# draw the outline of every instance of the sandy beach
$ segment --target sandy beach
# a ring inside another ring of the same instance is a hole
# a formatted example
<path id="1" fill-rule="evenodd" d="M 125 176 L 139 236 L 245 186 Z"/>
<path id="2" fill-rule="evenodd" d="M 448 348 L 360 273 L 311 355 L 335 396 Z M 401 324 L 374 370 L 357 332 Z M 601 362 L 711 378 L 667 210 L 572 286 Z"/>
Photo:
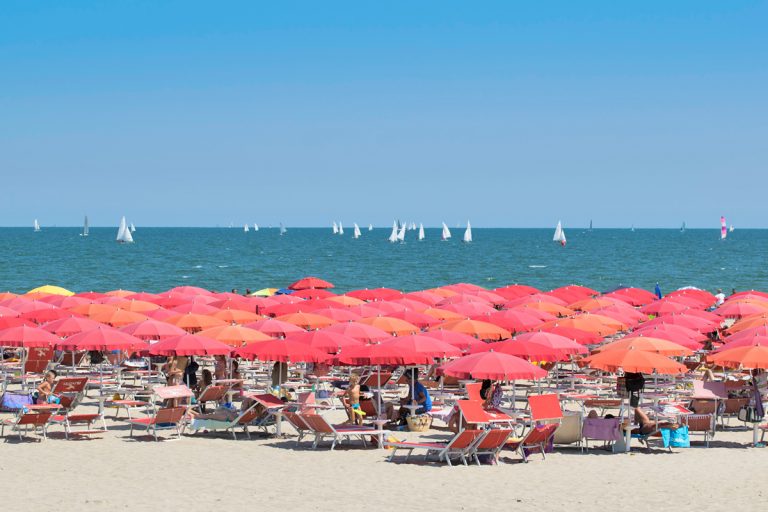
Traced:
<path id="1" fill-rule="evenodd" d="M 254 507 L 287 510 L 383 510 L 394 506 L 403 509 L 487 510 L 494 507 L 522 505 L 540 510 L 591 509 L 602 504 L 624 504 L 638 510 L 722 510 L 726 508 L 750 510 L 767 501 L 761 488 L 768 460 L 764 449 L 748 448 L 752 432 L 740 429 L 732 419 L 732 429 L 718 432 L 708 449 L 694 437 L 691 448 L 672 450 L 634 448 L 631 454 L 612 454 L 597 448 L 584 455 L 576 448 L 559 449 L 544 460 L 536 454 L 524 465 L 516 454 L 507 453 L 501 466 L 448 467 L 443 464 L 387 462 L 388 451 L 363 447 L 357 442 L 330 451 L 326 446 L 312 451 L 306 441 L 297 448 L 295 436 L 289 426 L 283 439 L 255 436 L 249 441 L 242 434 L 236 442 L 227 433 L 186 435 L 181 439 L 155 442 L 141 434 L 131 441 L 126 423 L 108 420 L 109 433 L 89 440 L 63 440 L 60 427 L 52 427 L 50 440 L 19 442 L 15 436 L 0 444 L 0 478 L 6 491 L 4 501 L 8 509 L 73 511 L 86 510 L 160 510 L 180 507 L 192 511 L 239 509 Z M 412 439 L 447 438 L 448 433 L 433 430 L 423 434 L 397 434 Z M 334 411 L 331 417 L 341 420 L 343 412 Z"/>

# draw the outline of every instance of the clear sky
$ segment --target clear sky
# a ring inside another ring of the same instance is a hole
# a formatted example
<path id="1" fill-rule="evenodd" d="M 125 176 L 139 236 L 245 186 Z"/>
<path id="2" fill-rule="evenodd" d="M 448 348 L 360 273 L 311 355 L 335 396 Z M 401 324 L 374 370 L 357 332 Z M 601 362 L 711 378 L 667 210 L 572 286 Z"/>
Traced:
<path id="1" fill-rule="evenodd" d="M 552 227 L 560 218 L 566 226 L 625 227 L 631 225 L 653 227 L 716 227 L 722 213 L 738 227 L 768 227 L 766 191 L 768 184 L 768 5 L 765 1 L 446 1 L 155 1 L 61 1 L 4 0 L 0 6 L 0 225 L 30 225 L 36 216 L 43 225 L 78 225 L 86 212 L 94 225 L 116 225 L 121 214 L 144 226 L 205 226 L 250 223 L 325 226 L 333 220 L 390 226 L 393 218 L 420 220 L 428 226 L 470 218 L 475 226 Z"/>

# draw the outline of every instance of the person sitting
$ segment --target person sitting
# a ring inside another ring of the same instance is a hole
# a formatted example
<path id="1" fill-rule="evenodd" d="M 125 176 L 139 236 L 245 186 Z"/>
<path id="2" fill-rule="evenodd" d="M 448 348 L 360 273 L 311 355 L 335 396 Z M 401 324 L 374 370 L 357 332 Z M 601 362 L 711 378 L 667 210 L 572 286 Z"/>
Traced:
<path id="1" fill-rule="evenodd" d="M 498 408 L 501 404 L 503 393 L 500 383 L 488 379 L 484 379 L 482 383 L 480 391 L 480 395 L 483 400 L 483 407 L 486 409 L 493 409 Z"/>
<path id="2" fill-rule="evenodd" d="M 360 377 L 356 374 L 351 374 L 349 384 L 345 393 L 346 402 L 345 407 L 347 413 L 348 419 L 347 423 L 361 425 L 363 421 L 360 406 L 360 387 L 359 383 Z"/>
<path id="3" fill-rule="evenodd" d="M 54 382 L 57 376 L 56 370 L 48 370 L 46 373 L 42 382 L 37 387 L 32 396 L 34 403 L 37 404 L 59 403 L 59 398 L 52 393 Z"/>
<path id="4" fill-rule="evenodd" d="M 213 379 L 212 372 L 208 369 L 203 369 L 201 374 L 201 378 L 194 390 L 195 392 L 196 398 L 199 398 L 200 394 L 209 386 L 213 384 Z"/>
<path id="5" fill-rule="evenodd" d="M 658 422 L 651 419 L 640 407 L 636 407 L 634 413 L 634 420 L 640 427 L 632 430 L 632 434 L 648 435 L 658 431 L 660 429 L 665 429 L 676 430 L 680 428 L 680 424 L 673 422 Z"/>
<path id="6" fill-rule="evenodd" d="M 405 375 L 408 385 L 408 394 L 406 398 L 401 400 L 401 407 L 398 413 L 399 421 L 399 425 L 405 425 L 407 422 L 406 418 L 411 414 L 411 410 L 404 406 L 408 404 L 414 406 L 420 406 L 413 411 L 413 415 L 420 415 L 429 412 L 432 408 L 432 400 L 426 387 L 418 381 L 418 369 L 415 368 L 406 370 Z"/>

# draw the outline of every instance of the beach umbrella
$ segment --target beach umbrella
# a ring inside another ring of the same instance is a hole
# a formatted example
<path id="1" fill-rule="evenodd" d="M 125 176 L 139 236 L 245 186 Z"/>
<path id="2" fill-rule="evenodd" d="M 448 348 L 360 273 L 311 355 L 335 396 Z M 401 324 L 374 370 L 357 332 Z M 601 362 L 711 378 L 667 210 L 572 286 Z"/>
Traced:
<path id="1" fill-rule="evenodd" d="M 420 331 L 418 327 L 401 319 L 383 316 L 364 318 L 359 321 L 359 323 L 370 325 L 378 328 L 390 334 L 399 336 L 416 333 Z"/>
<path id="2" fill-rule="evenodd" d="M 431 306 L 420 301 L 410 298 L 404 295 L 401 299 L 395 299 L 387 302 L 403 306 L 406 310 L 410 310 L 418 312 L 422 312 Z"/>
<path id="3" fill-rule="evenodd" d="M 482 290 L 473 293 L 473 295 L 482 299 L 486 302 L 494 306 L 502 306 L 509 300 L 502 296 L 487 290 Z"/>
<path id="4" fill-rule="evenodd" d="M 217 311 L 209 316 L 214 317 L 229 323 L 242 325 L 259 320 L 263 318 L 261 315 L 255 313 L 238 309 L 223 309 Z"/>
<path id="5" fill-rule="evenodd" d="M 340 304 L 346 307 L 354 306 L 366 303 L 363 300 L 345 295 L 336 296 L 328 297 L 327 300 L 335 302 Z"/>
<path id="6" fill-rule="evenodd" d="M 546 294 L 556 297 L 569 303 L 571 303 L 594 296 L 599 295 L 598 291 L 583 286 L 575 285 L 569 285 L 554 289 Z"/>
<path id="7" fill-rule="evenodd" d="M 648 290 L 632 287 L 626 287 L 628 288 L 623 288 L 604 294 L 603 297 L 608 298 L 615 298 L 623 301 L 632 306 L 642 306 L 650 303 L 656 300 L 656 296 Z"/>
<path id="8" fill-rule="evenodd" d="M 148 350 L 150 355 L 176 356 L 230 355 L 232 351 L 232 347 L 219 341 L 192 334 L 186 334 L 168 338 L 151 345 Z"/>
<path id="9" fill-rule="evenodd" d="M 725 338 L 724 341 L 726 344 L 744 339 L 748 339 L 757 336 L 768 336 L 768 325 L 761 325 L 754 327 L 750 327 L 730 335 Z"/>
<path id="10" fill-rule="evenodd" d="M 653 315 L 660 316 L 681 313 L 689 309 L 689 306 L 670 300 L 661 299 L 640 308 L 641 312 L 648 315 Z"/>
<path id="11" fill-rule="evenodd" d="M 223 310 L 240 310 L 248 312 L 256 312 L 259 302 L 253 299 L 238 296 L 237 298 L 227 298 L 218 300 L 209 304 L 211 306 Z"/>
<path id="12" fill-rule="evenodd" d="M 313 314 L 324 316 L 338 322 L 345 322 L 356 321 L 362 318 L 360 315 L 342 306 L 338 305 L 339 307 L 325 308 L 313 310 Z"/>
<path id="13" fill-rule="evenodd" d="M 768 346 L 756 345 L 733 348 L 709 355 L 707 361 L 714 364 L 728 368 L 743 369 L 768 369 Z"/>
<path id="14" fill-rule="evenodd" d="M 667 374 L 674 375 L 685 373 L 687 369 L 684 365 L 657 353 L 642 350 L 622 349 L 605 350 L 582 360 L 589 367 L 614 373 L 622 370 L 626 372 Z"/>
<path id="15" fill-rule="evenodd" d="M 627 307 L 630 307 L 626 303 L 614 298 L 599 296 L 598 297 L 583 299 L 567 305 L 569 309 L 577 311 L 591 311 L 615 305 L 617 302 Z"/>
<path id="16" fill-rule="evenodd" d="M 692 355 L 693 351 L 686 346 L 662 339 L 646 337 L 634 337 L 630 338 L 626 338 L 603 345 L 594 350 L 597 352 L 601 352 L 609 350 L 635 350 L 651 352 L 668 356 L 685 356 Z"/>
<path id="17" fill-rule="evenodd" d="M 434 288 L 426 290 L 427 292 L 439 295 L 443 298 L 449 297 L 457 295 L 460 295 L 460 293 L 446 288 L 442 288 L 438 287 L 439 288 Z"/>
<path id="18" fill-rule="evenodd" d="M 75 316 L 70 315 L 70 316 L 49 322 L 41 326 L 41 328 L 59 337 L 65 337 L 80 333 L 81 332 L 92 330 L 101 326 L 103 324 L 92 319 Z"/>
<path id="19" fill-rule="evenodd" d="M 454 304 L 473 303 L 478 303 L 488 305 L 488 301 L 485 300 L 477 296 L 472 294 L 459 293 L 448 297 L 444 298 L 436 304 L 436 306 L 442 308 L 448 305 Z"/>
<path id="20" fill-rule="evenodd" d="M 433 306 L 445 298 L 440 295 L 432 292 L 426 291 L 415 291 L 403 295 L 403 298 L 417 301 L 421 302 L 427 306 Z"/>
<path id="21" fill-rule="evenodd" d="M 499 340 L 511 337 L 511 333 L 505 329 L 491 323 L 475 320 L 453 320 L 434 326 L 429 330 L 441 329 L 459 332 L 472 336 L 478 339 L 489 340 Z"/>
<path id="22" fill-rule="evenodd" d="M 292 290 L 319 289 L 327 289 L 334 288 L 333 284 L 329 282 L 316 277 L 309 276 L 301 279 L 291 284 L 288 288 Z"/>
<path id="23" fill-rule="evenodd" d="M 588 350 L 581 344 L 567 337 L 557 334 L 549 332 L 529 332 L 523 334 L 517 335 L 513 338 L 514 340 L 534 343 L 551 348 L 557 351 L 559 355 L 564 355 L 587 354 Z"/>
<path id="24" fill-rule="evenodd" d="M 389 288 L 378 288 L 374 289 L 354 290 L 347 293 L 346 295 L 366 301 L 379 301 L 390 300 L 402 297 L 402 292 Z"/>
<path id="25" fill-rule="evenodd" d="M 710 305 L 704 302 L 703 302 L 701 298 L 693 296 L 682 295 L 672 296 L 667 295 L 664 300 L 677 303 L 682 304 L 692 309 L 701 309 L 705 308 Z"/>
<path id="26" fill-rule="evenodd" d="M 59 308 L 54 308 L 50 309 L 41 309 L 25 312 L 18 315 L 20 318 L 34 322 L 38 324 L 44 324 L 56 320 L 73 316 L 72 312 Z"/>
<path id="27" fill-rule="evenodd" d="M 546 371 L 518 357 L 493 351 L 487 351 L 468 355 L 447 363 L 438 368 L 438 373 L 462 379 L 486 379 L 507 381 L 523 379 L 538 379 L 548 376 Z"/>
<path id="28" fill-rule="evenodd" d="M 511 332 L 524 332 L 535 328 L 543 323 L 536 315 L 524 309 L 518 310 L 502 310 L 489 315 L 482 315 L 473 317 L 473 319 L 490 323 L 498 326 Z M 554 318 L 549 315 L 550 318 Z"/>
<path id="29" fill-rule="evenodd" d="M 718 349 L 712 351 L 712 353 L 717 353 L 725 350 L 729 350 L 733 348 L 749 346 L 768 346 L 768 335 L 755 333 L 745 337 L 741 337 L 733 340 L 729 338 L 725 339 L 726 343 Z"/>
<path id="30" fill-rule="evenodd" d="M 284 337 L 291 333 L 305 332 L 303 331 L 305 330 L 291 323 L 270 318 L 246 324 L 245 327 L 251 328 L 273 337 Z"/>
<path id="31" fill-rule="evenodd" d="M 403 347 L 393 346 L 385 342 L 355 347 L 342 351 L 338 358 L 340 363 L 360 366 L 401 365 L 422 365 L 431 364 L 434 360 L 433 356 L 421 354 L 401 348 Z"/>
<path id="32" fill-rule="evenodd" d="M 49 309 L 60 309 L 53 305 L 42 301 L 29 299 L 22 297 L 18 297 L 16 298 L 8 299 L 0 302 L 0 306 L 6 307 L 15 311 L 20 314 L 26 313 L 28 312 Z"/>
<path id="33" fill-rule="evenodd" d="M 288 303 L 278 303 L 264 308 L 260 310 L 260 314 L 272 317 L 276 317 L 303 312 L 308 312 L 316 309 L 311 301 L 301 300 L 303 301 Z"/>
<path id="34" fill-rule="evenodd" d="M 705 334 L 679 325 L 661 323 L 659 324 L 646 327 L 644 326 L 633 331 L 629 336 L 635 336 L 640 335 L 668 340 L 676 343 L 683 344 L 686 342 L 705 342 L 708 338 Z"/>
<path id="35" fill-rule="evenodd" d="M 748 290 L 746 291 L 738 292 L 730 296 L 725 300 L 731 300 L 740 298 L 746 296 L 754 295 L 761 296 L 768 299 L 768 292 L 766 292 L 755 290 Z"/>
<path id="36" fill-rule="evenodd" d="M 567 307 L 568 302 L 553 296 L 540 293 L 529 295 L 507 301 L 504 305 L 505 308 L 509 309 L 529 303 L 534 302 L 546 302 L 555 304 L 560 306 Z"/>
<path id="37" fill-rule="evenodd" d="M 324 328 L 337 323 L 336 321 L 325 316 L 309 313 L 294 313 L 277 317 L 276 320 L 290 323 L 308 330 Z"/>
<path id="38" fill-rule="evenodd" d="M 90 316 L 91 319 L 114 327 L 122 327 L 134 323 L 149 319 L 145 314 L 124 310 L 118 308 L 111 311 L 105 311 L 96 313 Z"/>
<path id="39" fill-rule="evenodd" d="M 540 310 L 555 316 L 563 317 L 573 315 L 575 312 L 569 308 L 555 304 L 551 302 L 541 301 L 537 301 L 535 302 L 528 302 L 520 305 L 521 308 Z"/>
<path id="40" fill-rule="evenodd" d="M 480 286 L 470 283 L 455 283 L 441 287 L 444 289 L 452 290 L 461 293 L 475 293 L 484 291 L 488 291 L 486 289 Z"/>
<path id="41" fill-rule="evenodd" d="M 353 309 L 361 309 L 364 307 L 369 308 L 373 307 L 379 311 L 379 316 L 388 316 L 390 313 L 403 311 L 407 309 L 404 305 L 400 304 L 390 301 L 379 301 L 372 305 L 361 306 Z"/>
<path id="42" fill-rule="evenodd" d="M 27 294 L 39 293 L 44 294 L 51 295 L 70 296 L 74 295 L 74 292 L 58 286 L 50 285 L 45 285 L 33 289 L 28 291 Z"/>
<path id="43" fill-rule="evenodd" d="M 334 354 L 352 347 L 358 347 L 364 343 L 346 335 L 325 330 L 317 330 L 298 333 L 292 333 L 285 337 L 291 341 L 305 344 L 313 348 L 329 354 Z"/>
<path id="44" fill-rule="evenodd" d="M 227 325 L 223 326 L 213 327 L 199 332 L 198 335 L 204 337 L 216 340 L 226 344 L 237 347 L 251 343 L 271 340 L 273 338 L 260 331 L 242 326 L 236 325 Z"/>
<path id="45" fill-rule="evenodd" d="M 156 310 L 162 307 L 152 302 L 142 300 L 130 299 L 125 299 L 123 298 L 114 303 L 114 304 L 121 309 L 134 312 L 143 313 Z"/>
<path id="46" fill-rule="evenodd" d="M 496 353 L 505 354 L 514 356 L 531 361 L 557 361 L 563 359 L 565 355 L 550 347 L 527 341 L 520 341 L 513 338 L 501 342 L 487 343 L 481 346 L 473 347 L 470 352 L 475 353 L 492 351 Z"/>
<path id="47" fill-rule="evenodd" d="M 168 318 L 166 321 L 171 324 L 181 328 L 190 333 L 198 332 L 202 330 L 223 325 L 227 325 L 227 322 L 211 316 L 191 313 L 188 313 Z"/>
<path id="48" fill-rule="evenodd" d="M 515 299 L 529 295 L 531 295 L 542 292 L 536 288 L 525 285 L 514 284 L 508 286 L 497 288 L 492 292 L 503 297 L 508 300 Z"/>
<path id="49" fill-rule="evenodd" d="M 484 345 L 484 342 L 466 334 L 448 330 L 434 330 L 422 333 L 421 336 L 437 339 L 448 343 L 461 350 L 466 351 L 476 346 Z"/>
<path id="50" fill-rule="evenodd" d="M 168 309 L 179 314 L 185 314 L 189 313 L 203 315 L 212 315 L 220 310 L 217 308 L 204 303 L 198 302 L 193 302 L 182 304 Z"/>
<path id="51" fill-rule="evenodd" d="M 120 331 L 146 341 L 151 340 L 163 340 L 169 338 L 181 336 L 186 334 L 185 330 L 166 322 L 153 319 L 149 319 L 137 322 L 121 327 Z"/>
<path id="52" fill-rule="evenodd" d="M 558 318 L 557 316 L 542 310 L 531 308 L 527 308 L 520 306 L 516 306 L 501 311 L 522 312 L 536 319 L 541 323 L 550 321 L 555 320 Z"/>
<path id="53" fill-rule="evenodd" d="M 118 289 L 116 290 L 109 291 L 104 293 L 104 295 L 108 296 L 123 297 L 134 295 L 136 292 L 128 290 Z"/>
<path id="54" fill-rule="evenodd" d="M 725 318 L 741 318 L 743 317 L 757 314 L 768 313 L 768 303 L 761 301 L 733 301 L 724 304 L 713 311 L 718 315 Z"/>
<path id="55" fill-rule="evenodd" d="M 263 297 L 269 297 L 273 296 L 277 292 L 277 288 L 265 288 L 252 292 L 250 296 Z"/>
<path id="56" fill-rule="evenodd" d="M 420 312 L 425 315 L 431 316 L 441 321 L 456 320 L 465 318 L 464 316 L 458 313 L 439 308 L 430 307 Z"/>
<path id="57" fill-rule="evenodd" d="M 414 352 L 418 354 L 442 359 L 461 356 L 462 354 L 461 350 L 451 344 L 441 340 L 421 335 L 408 335 L 404 336 L 399 336 L 383 342 L 382 345 L 386 345 L 403 350 L 405 352 Z"/>
<path id="58" fill-rule="evenodd" d="M 67 309 L 80 305 L 93 302 L 92 300 L 76 296 L 49 295 L 40 299 L 42 301 L 60 308 Z"/>
<path id="59" fill-rule="evenodd" d="M 108 351 L 118 350 L 123 351 L 137 350 L 147 346 L 147 342 L 139 339 L 131 335 L 114 328 L 101 325 L 97 328 L 75 334 L 57 342 L 55 347 L 61 350 L 67 350 L 76 351 L 85 350 Z"/>
<path id="60" fill-rule="evenodd" d="M 173 294 L 171 293 L 186 294 L 196 296 L 202 295 L 207 296 L 211 296 L 216 295 L 212 292 L 203 288 L 194 286 L 179 286 L 170 289 L 166 293 Z"/>
<path id="61" fill-rule="evenodd" d="M 286 304 L 304 302 L 306 300 L 300 297 L 291 295 L 289 290 L 285 290 L 290 293 L 280 293 L 282 290 L 278 290 L 274 296 L 270 297 L 270 300 L 274 301 L 280 304 Z"/>
<path id="62" fill-rule="evenodd" d="M 646 320 L 649 320 L 647 316 L 631 308 L 627 309 L 620 307 L 611 306 L 590 311 L 593 313 L 611 318 L 629 327 L 634 327 Z"/>
<path id="63" fill-rule="evenodd" d="M 257 359 L 261 361 L 276 361 L 285 363 L 310 362 L 314 363 L 328 361 L 328 355 L 321 351 L 306 344 L 286 339 L 274 339 L 272 340 L 252 343 L 243 347 L 236 349 L 236 355 L 245 359 Z"/>
<path id="64" fill-rule="evenodd" d="M 576 342 L 582 345 L 593 345 L 599 343 L 602 339 L 601 335 L 575 328 L 555 325 L 555 326 L 542 327 L 537 329 L 537 332 L 547 332 L 560 335 Z"/>
<path id="65" fill-rule="evenodd" d="M 456 303 L 451 303 L 439 306 L 442 309 L 454 312 L 465 318 L 482 315 L 489 315 L 497 312 L 496 309 L 484 302 L 458 302 Z"/>
<path id="66" fill-rule="evenodd" d="M 719 325 L 710 321 L 685 313 L 687 314 L 681 314 L 665 315 L 643 323 L 643 328 L 647 328 L 660 325 L 675 325 L 702 332 L 712 332 L 717 329 Z M 686 310 L 689 312 L 693 310 Z"/>
<path id="67" fill-rule="evenodd" d="M 170 318 L 179 316 L 174 312 L 169 311 L 163 308 L 143 313 L 150 319 L 155 320 L 162 321 L 164 322 Z"/>
<path id="68" fill-rule="evenodd" d="M 667 297 L 692 297 L 699 301 L 702 306 L 706 308 L 715 304 L 717 300 L 713 294 L 705 290 L 702 290 L 691 288 L 682 289 L 676 290 L 667 294 Z"/>
<path id="69" fill-rule="evenodd" d="M 18 297 L 18 295 L 14 293 L 7 291 L 5 292 L 0 292 L 0 301 L 3 301 L 11 299 Z"/>
<path id="70" fill-rule="evenodd" d="M 373 343 L 383 341 L 391 338 L 390 334 L 383 330 L 368 324 L 357 322 L 345 322 L 333 325 L 324 329 L 325 332 L 333 332 L 342 334 L 366 343 Z"/>
<path id="71" fill-rule="evenodd" d="M 621 331 L 625 331 L 628 327 L 620 322 L 605 316 L 589 313 L 586 313 L 569 318 L 566 318 L 542 324 L 541 328 L 553 326 L 557 326 L 570 327 L 597 334 L 604 337 L 615 334 Z"/>
<path id="72" fill-rule="evenodd" d="M 51 347 L 60 340 L 58 337 L 38 327 L 32 327 L 25 325 L 11 327 L 0 331 L 0 346 L 32 348 L 39 347 Z"/>
<path id="73" fill-rule="evenodd" d="M 137 300 L 155 303 L 154 301 L 160 298 L 160 295 L 147 292 L 139 292 L 131 295 L 126 295 L 128 296 L 122 297 L 126 300 Z"/>
<path id="74" fill-rule="evenodd" d="M 300 297 L 306 299 L 322 299 L 329 298 L 335 295 L 335 294 L 326 290 L 320 289 L 304 289 L 302 290 L 294 291 L 291 296 Z"/>
<path id="75" fill-rule="evenodd" d="M 0 316 L 0 330 L 6 329 L 12 327 L 16 327 L 24 325 L 31 327 L 37 326 L 32 322 L 18 317 Z"/>
<path id="76" fill-rule="evenodd" d="M 402 311 L 390 313 L 389 316 L 393 318 L 398 318 L 414 325 L 421 329 L 425 329 L 442 322 L 440 320 L 432 316 L 408 309 Z"/>

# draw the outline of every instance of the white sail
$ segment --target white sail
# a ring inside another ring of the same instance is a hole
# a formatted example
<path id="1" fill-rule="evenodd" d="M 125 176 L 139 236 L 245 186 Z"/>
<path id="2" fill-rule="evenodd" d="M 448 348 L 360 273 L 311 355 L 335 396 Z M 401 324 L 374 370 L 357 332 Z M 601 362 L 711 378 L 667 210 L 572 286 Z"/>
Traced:
<path id="1" fill-rule="evenodd" d="M 287 230 L 282 222 L 280 224 L 280 235 L 283 235 L 287 233 Z"/>
<path id="2" fill-rule="evenodd" d="M 553 241 L 558 242 L 563 246 L 567 245 L 566 244 L 566 239 L 564 231 L 562 227 L 561 221 L 558 221 L 556 228 L 555 233 L 553 237 Z"/>
<path id="3" fill-rule="evenodd" d="M 683 222 L 681 227 L 680 230 L 681 232 L 685 232 L 686 228 L 686 224 L 687 223 Z"/>
<path id="4" fill-rule="evenodd" d="M 34 222 L 33 227 L 35 232 L 37 232 L 41 231 L 40 225 L 37 219 L 34 219 Z"/>
<path id="5" fill-rule="evenodd" d="M 425 235 L 424 228 L 422 223 L 419 224 L 418 240 L 423 240 L 425 239 Z"/>
<path id="6" fill-rule="evenodd" d="M 257 224 L 255 223 L 254 222 L 253 229 L 255 231 L 259 231 L 259 228 Z"/>
<path id="7" fill-rule="evenodd" d="M 339 235 L 343 235 L 344 233 L 343 226 L 341 222 L 339 222 L 338 229 L 338 233 Z"/>
<path id="8" fill-rule="evenodd" d="M 472 242 L 472 233 L 471 226 L 469 221 L 467 221 L 467 226 L 463 236 L 463 241 L 467 243 Z"/>
<path id="9" fill-rule="evenodd" d="M 125 216 L 123 216 L 120 221 L 120 222 L 116 239 L 118 243 L 131 243 L 134 241 L 132 237 L 131 233 L 126 222 Z"/>
<path id="10" fill-rule="evenodd" d="M 82 230 L 81 236 L 87 237 L 89 234 L 89 223 L 88 218 L 89 217 L 85 216 L 84 221 L 83 232 Z"/>
<path id="11" fill-rule="evenodd" d="M 445 241 L 451 238 L 451 233 L 447 225 L 443 221 L 442 226 L 442 232 L 441 239 Z"/>
<path id="12" fill-rule="evenodd" d="M 734 230 L 734 226 L 731 224 L 729 227 L 729 232 L 733 232 Z"/>
<path id="13" fill-rule="evenodd" d="M 135 226 L 131 221 L 130 225 L 130 229 L 129 227 L 131 233 L 135 232 L 136 230 Z"/>
<path id="14" fill-rule="evenodd" d="M 373 228 L 372 224 L 369 224 L 368 229 L 368 231 L 372 231 L 373 229 Z"/>
<path id="15" fill-rule="evenodd" d="M 403 242 L 405 238 L 405 234 L 407 227 L 406 223 L 402 224 L 400 229 L 397 235 L 397 240 L 401 242 Z"/>
<path id="16" fill-rule="evenodd" d="M 247 232 L 251 231 L 249 229 L 249 225 L 247 224 L 245 224 L 243 230 L 243 231 L 247 233 Z"/>
<path id="17" fill-rule="evenodd" d="M 353 231 L 353 238 L 357 239 L 358 238 L 361 236 L 361 232 L 357 224 L 355 222 L 353 225 L 354 230 Z"/>
<path id="18" fill-rule="evenodd" d="M 335 221 L 334 221 L 332 225 L 332 230 L 333 234 L 338 234 L 339 230 L 337 225 Z"/>
<path id="19" fill-rule="evenodd" d="M 389 241 L 393 243 L 397 241 L 398 230 L 397 223 L 396 221 L 393 221 L 392 231 L 388 239 Z"/>

